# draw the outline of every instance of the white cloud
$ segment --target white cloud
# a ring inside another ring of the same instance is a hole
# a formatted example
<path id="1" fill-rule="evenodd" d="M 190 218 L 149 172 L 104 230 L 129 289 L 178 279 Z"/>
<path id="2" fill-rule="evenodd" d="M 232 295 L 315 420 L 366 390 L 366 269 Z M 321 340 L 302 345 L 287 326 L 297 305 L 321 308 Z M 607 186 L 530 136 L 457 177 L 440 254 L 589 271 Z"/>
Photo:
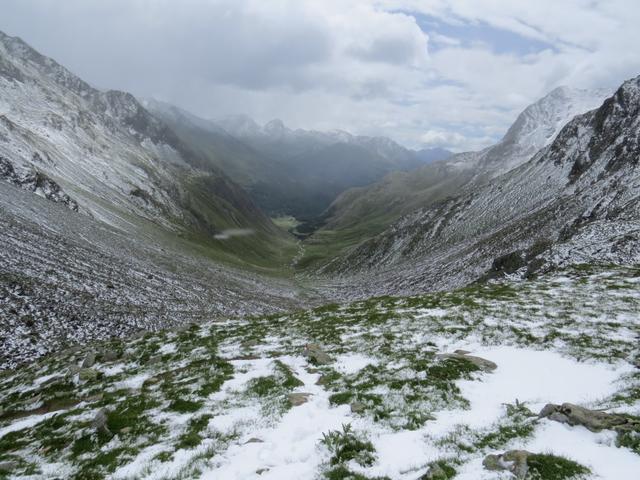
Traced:
<path id="1" fill-rule="evenodd" d="M 523 2 L 506 0 L 184 0 L 178 3 L 171 0 L 4 0 L 0 29 L 20 36 L 97 86 L 128 90 L 140 96 L 154 96 L 210 117 L 243 112 L 265 121 L 278 116 L 291 125 L 309 128 L 340 128 L 366 134 L 384 134 L 414 147 L 438 141 L 452 149 L 472 149 L 501 137 L 520 110 L 561 83 L 582 87 L 613 86 L 640 72 L 640 28 L 640 4 L 626 0 L 576 0 Z M 426 14 L 434 21 L 460 29 L 482 26 L 490 37 L 478 39 L 458 38 L 454 31 L 445 34 L 418 22 Z M 538 45 L 528 54 L 496 48 L 491 42 L 490 33 L 508 31 L 522 41 Z"/>

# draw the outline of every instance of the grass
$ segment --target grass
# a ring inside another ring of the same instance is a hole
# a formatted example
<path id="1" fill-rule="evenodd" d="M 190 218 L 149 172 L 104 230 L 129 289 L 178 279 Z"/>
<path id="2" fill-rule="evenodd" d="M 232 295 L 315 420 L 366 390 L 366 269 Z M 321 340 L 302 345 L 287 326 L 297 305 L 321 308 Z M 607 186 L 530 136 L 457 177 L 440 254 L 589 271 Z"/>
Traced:
<path id="1" fill-rule="evenodd" d="M 100 350 L 100 345 L 56 354 L 23 369 L 0 376 L 0 428 L 13 423 L 43 402 L 46 408 L 60 407 L 58 414 L 36 425 L 0 437 L 0 460 L 20 459 L 19 475 L 40 467 L 29 460 L 37 457 L 40 464 L 65 463 L 77 478 L 104 478 L 119 466 L 130 462 L 149 445 L 161 445 L 156 463 L 171 461 L 177 449 L 192 461 L 181 475 L 185 478 L 206 467 L 209 459 L 249 432 L 244 424 L 227 433 L 208 429 L 210 417 L 258 403 L 264 425 L 275 423 L 289 407 L 286 395 L 304 385 L 287 364 L 289 356 L 300 357 L 307 343 L 318 343 L 336 361 L 342 354 L 359 353 L 370 357 L 373 363 L 354 373 L 346 373 L 333 363 L 313 367 L 333 406 L 359 402 L 358 422 L 370 422 L 373 430 L 397 431 L 423 428 L 441 409 L 470 408 L 457 383 L 462 379 L 481 381 L 485 374 L 467 360 L 438 358 L 443 337 L 451 344 L 468 341 L 542 349 L 550 348 L 578 359 L 611 363 L 635 358 L 640 327 L 624 318 L 635 318 L 640 301 L 633 291 L 635 269 L 590 268 L 588 275 L 580 268 L 525 282 L 488 282 L 453 291 L 404 298 L 380 297 L 345 305 L 329 304 L 315 309 L 195 325 L 181 330 L 149 333 L 137 340 L 106 342 L 103 348 L 118 352 L 119 359 L 107 365 L 122 370 L 80 385 L 66 372 L 69 365 L 80 363 L 89 348 Z M 479 455 L 507 447 L 513 439 L 530 437 L 536 430 L 529 410 L 522 404 L 508 405 L 504 416 L 488 429 L 452 431 L 433 445 L 452 452 L 461 464 Z M 327 433 L 322 443 L 330 458 L 319 474 L 330 479 L 371 479 L 362 473 L 355 473 L 352 462 L 371 466 L 376 453 L 371 440 L 350 427 Z M 235 352 L 242 356 L 257 354 L 270 369 L 235 392 L 225 390 L 223 385 L 236 374 Z M 602 400 L 602 407 L 637 406 L 640 399 L 640 373 L 630 372 L 614 395 Z M 566 461 L 540 456 L 535 467 L 545 475 L 582 475 Z M 108 412 L 107 426 L 115 437 L 95 433 L 90 421 L 101 408 Z M 618 435 L 618 445 L 639 453 L 638 433 L 626 432 Z M 120 384 L 139 374 L 149 377 L 138 389 L 123 388 Z M 33 380 L 52 373 L 63 376 L 62 380 L 40 387 Z M 460 464 L 449 460 L 444 463 L 454 470 Z M 625 284 L 631 288 L 608 288 Z M 99 355 L 97 369 L 103 368 Z M 440 465 L 447 476 L 451 471 Z"/>
<path id="2" fill-rule="evenodd" d="M 375 449 L 372 443 L 361 435 L 356 434 L 352 429 L 350 424 L 342 426 L 342 431 L 336 430 L 324 434 L 320 444 L 325 445 L 331 456 L 329 461 L 332 466 L 341 465 L 351 461 L 365 467 L 370 466 L 375 462 Z"/>
<path id="3" fill-rule="evenodd" d="M 588 468 L 574 461 L 563 457 L 547 454 L 535 454 L 527 457 L 527 463 L 529 467 L 529 476 L 534 480 L 566 480 L 582 478 L 591 473 Z"/>

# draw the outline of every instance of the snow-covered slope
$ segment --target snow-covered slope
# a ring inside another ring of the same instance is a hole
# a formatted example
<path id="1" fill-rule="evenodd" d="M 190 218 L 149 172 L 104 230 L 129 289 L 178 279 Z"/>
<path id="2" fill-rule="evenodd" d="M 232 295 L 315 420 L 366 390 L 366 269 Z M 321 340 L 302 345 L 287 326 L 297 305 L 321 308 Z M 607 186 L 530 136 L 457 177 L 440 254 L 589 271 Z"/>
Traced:
<path id="1" fill-rule="evenodd" d="M 96 90 L 51 59 L 43 56 L 19 39 L 0 33 L 0 155 L 4 166 L 10 173 L 0 173 L 4 179 L 38 192 L 43 191 L 21 180 L 38 175 L 59 186 L 60 191 L 71 199 L 82 213 L 123 228 L 131 221 L 130 215 L 144 218 L 173 229 L 196 227 L 211 231 L 232 227 L 248 227 L 247 223 L 256 222 L 253 228 L 269 228 L 267 219 L 251 206 L 251 201 L 219 172 L 211 171 L 204 173 L 192 167 L 201 163 L 198 154 L 188 147 L 165 125 L 149 113 L 132 95 L 122 92 Z M 193 212 L 193 188 L 203 183 L 217 185 L 218 193 L 214 189 L 208 213 L 199 216 Z M 216 193 L 225 196 L 224 189 L 233 190 L 235 198 L 216 198 Z M 201 225 L 201 218 L 217 216 L 218 222 L 209 221 L 207 225 Z M 235 210 L 230 216 L 229 206 Z"/>
<path id="2" fill-rule="evenodd" d="M 309 311 L 205 323 L 181 330 L 150 333 L 142 338 L 104 342 L 50 356 L 0 378 L 0 460 L 12 479 L 47 480 L 55 476 L 75 480 L 95 478 L 126 479 L 278 480 L 345 479 L 372 480 L 491 480 L 517 477 L 484 468 L 491 456 L 514 450 L 530 451 L 525 466 L 531 479 L 596 480 L 633 480 L 640 469 L 640 382 L 637 311 L 640 306 L 638 268 L 570 269 L 530 281 L 501 281 L 450 292 L 407 298 L 380 298 L 343 306 L 330 305 Z M 578 423 L 559 416 L 537 418 L 547 405 L 567 402 L 587 409 Z M 610 420 L 591 432 L 583 424 L 604 417 Z"/>
<path id="3" fill-rule="evenodd" d="M 521 113 L 500 142 L 486 150 L 478 157 L 478 166 L 481 171 L 488 170 L 488 174 L 492 177 L 502 174 L 524 163 L 542 148 L 552 142 L 564 126 L 575 116 L 601 106 L 603 101 L 612 93 L 605 89 L 578 89 L 565 87 L 557 88 L 544 97 L 528 107 Z"/>
<path id="4" fill-rule="evenodd" d="M 637 166 L 639 156 L 640 116 L 639 78 L 628 81 L 598 109 L 576 117 L 565 126 L 553 141 L 526 163 L 480 187 L 469 186 L 458 196 L 449 198 L 406 216 L 377 237 L 365 242 L 334 263 L 336 269 L 346 274 L 361 270 L 374 273 L 379 282 L 374 290 L 416 291 L 434 287 L 445 288 L 474 280 L 490 270 L 515 270 L 529 266 L 530 273 L 540 267 L 584 261 L 602 261 L 624 263 L 640 261 L 638 235 L 640 224 L 640 173 Z M 366 279 L 367 289 L 376 283 Z M 508 252 L 512 257 L 497 259 Z"/>
<path id="5" fill-rule="evenodd" d="M 120 91 L 97 91 L 51 59 L 44 57 L 19 39 L 0 34 L 0 364 L 14 366 L 67 344 L 165 327 L 234 311 L 239 314 L 298 304 L 298 288 L 282 277 L 296 244 L 257 207 L 244 190 L 211 165 L 205 170 L 199 167 L 205 161 L 162 122 L 148 112 L 132 95 Z"/>
<path id="6" fill-rule="evenodd" d="M 451 195 L 458 195 L 463 188 L 469 189 L 482 185 L 528 161 L 538 151 L 553 141 L 563 126 L 576 115 L 600 106 L 609 92 L 602 90 L 584 90 L 560 87 L 528 107 L 521 113 L 500 142 L 481 151 L 460 153 L 410 172 L 395 172 L 371 185 L 346 191 L 336 199 L 325 213 L 327 236 L 332 239 L 342 231 L 360 231 L 364 236 L 379 232 L 403 215 L 428 206 Z"/>

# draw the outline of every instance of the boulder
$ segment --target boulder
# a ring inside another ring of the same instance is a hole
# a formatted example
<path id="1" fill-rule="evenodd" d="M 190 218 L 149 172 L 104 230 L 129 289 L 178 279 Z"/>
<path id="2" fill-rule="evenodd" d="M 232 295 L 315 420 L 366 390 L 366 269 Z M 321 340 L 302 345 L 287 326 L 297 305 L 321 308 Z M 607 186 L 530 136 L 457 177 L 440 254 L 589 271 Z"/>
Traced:
<path id="1" fill-rule="evenodd" d="M 492 372 L 497 368 L 497 364 L 489 360 L 480 357 L 469 355 L 462 350 L 458 350 L 454 353 L 442 354 L 437 355 L 437 358 L 444 359 L 450 359 L 450 358 L 468 361 L 476 366 L 481 370 L 485 372 Z"/>
<path id="2" fill-rule="evenodd" d="M 47 387 L 64 383 L 65 381 L 65 377 L 60 375 L 56 375 L 43 382 L 39 385 L 41 390 Z"/>
<path id="3" fill-rule="evenodd" d="M 448 478 L 446 473 L 441 466 L 436 463 L 431 465 L 425 474 L 420 477 L 420 480 L 444 480 Z"/>
<path id="4" fill-rule="evenodd" d="M 89 351 L 86 356 L 81 365 L 83 369 L 91 368 L 95 363 L 96 355 L 94 351 Z"/>
<path id="5" fill-rule="evenodd" d="M 299 392 L 295 393 L 292 393 L 288 394 L 288 400 L 292 407 L 293 406 L 299 406 L 307 402 L 312 394 L 310 393 Z"/>
<path id="6" fill-rule="evenodd" d="M 91 425 L 98 433 L 106 433 L 110 435 L 111 433 L 108 428 L 107 424 L 108 418 L 107 413 L 103 408 L 96 413 Z"/>
<path id="7" fill-rule="evenodd" d="M 83 382 L 87 382 L 96 380 L 98 376 L 98 372 L 96 370 L 89 368 L 83 368 L 79 371 L 78 376 L 79 374 L 79 379 Z"/>
<path id="8" fill-rule="evenodd" d="M 591 431 L 596 432 L 606 429 L 621 431 L 640 429 L 640 421 L 634 419 L 623 415 L 616 414 L 612 414 L 597 410 L 592 410 L 569 403 L 565 403 L 561 405 L 548 404 L 540 411 L 539 418 L 548 418 L 555 421 L 573 426 L 583 426 Z"/>
<path id="9" fill-rule="evenodd" d="M 4 474 L 13 472 L 13 471 L 19 467 L 18 463 L 14 461 L 2 461 L 4 462 L 0 462 L 0 473 Z"/>
<path id="10" fill-rule="evenodd" d="M 508 471 L 514 475 L 519 480 L 524 480 L 526 477 L 529 470 L 527 460 L 533 454 L 524 450 L 513 450 L 500 454 L 487 455 L 483 461 L 483 465 L 485 469 L 493 471 Z"/>
<path id="11" fill-rule="evenodd" d="M 310 359 L 314 364 L 319 365 L 328 364 L 332 362 L 331 358 L 319 345 L 312 343 L 305 345 L 304 355 Z"/>
<path id="12" fill-rule="evenodd" d="M 104 350 L 102 354 L 102 361 L 107 362 L 112 362 L 118 359 L 119 357 L 117 353 L 117 352 L 110 350 Z"/>

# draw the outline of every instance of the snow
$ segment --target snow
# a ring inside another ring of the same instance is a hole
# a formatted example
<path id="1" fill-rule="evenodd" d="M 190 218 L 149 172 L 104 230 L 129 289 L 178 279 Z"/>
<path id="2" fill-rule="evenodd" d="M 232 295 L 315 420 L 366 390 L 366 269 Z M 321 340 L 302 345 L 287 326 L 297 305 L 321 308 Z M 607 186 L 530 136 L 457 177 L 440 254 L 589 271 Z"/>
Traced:
<path id="1" fill-rule="evenodd" d="M 369 365 L 377 365 L 378 363 L 377 359 L 360 354 L 346 354 L 336 357 L 335 368 L 342 373 L 349 374 L 355 373 Z"/>
<path id="2" fill-rule="evenodd" d="M 323 432 L 338 428 L 352 421 L 348 407 L 330 408 L 328 399 L 329 393 L 316 383 L 320 375 L 308 373 L 303 367 L 307 362 L 302 358 L 288 357 L 281 360 L 294 369 L 296 376 L 305 384 L 295 390 L 312 394 L 307 403 L 293 408 L 286 413 L 275 426 L 259 427 L 258 420 L 260 413 L 258 406 L 234 409 L 229 413 L 212 419 L 209 426 L 222 431 L 233 431 L 238 425 L 256 422 L 256 428 L 252 428 L 249 435 L 212 460 L 218 467 L 205 473 L 200 478 L 209 479 L 241 480 L 254 478 L 279 480 L 309 478 L 313 478 L 322 459 L 317 447 Z M 237 390 L 250 379 L 265 374 L 265 360 L 254 362 L 256 369 L 241 375 L 225 384 L 226 390 Z M 260 439 L 261 443 L 245 443 L 252 437 Z M 261 474 L 255 473 L 263 469 L 269 469 Z"/>
<path id="3" fill-rule="evenodd" d="M 499 364 L 495 372 L 478 374 L 476 378 L 457 382 L 463 396 L 470 401 L 470 410 L 444 410 L 422 428 L 414 431 L 391 431 L 362 417 L 352 415 L 347 406 L 331 407 L 328 398 L 329 393 L 316 384 L 319 375 L 306 372 L 304 359 L 290 356 L 282 359 L 305 384 L 295 390 L 312 394 L 308 402 L 289 411 L 275 424 L 260 423 L 261 412 L 257 404 L 230 410 L 211 419 L 209 427 L 222 432 L 245 431 L 238 441 L 211 461 L 216 466 L 202 474 L 202 479 L 268 479 L 289 480 L 314 477 L 325 458 L 319 444 L 324 432 L 338 429 L 351 422 L 356 430 L 366 432 L 376 449 L 377 461 L 370 469 L 351 464 L 352 470 L 374 476 L 388 476 L 393 479 L 411 479 L 429 462 L 447 456 L 446 448 L 436 446 L 436 440 L 454 431 L 461 424 L 474 429 L 489 427 L 505 414 L 504 403 L 513 403 L 517 399 L 536 411 L 549 402 L 558 403 L 569 402 L 587 405 L 616 392 L 616 381 L 631 370 L 627 365 L 610 365 L 579 362 L 554 352 L 504 346 L 489 347 L 466 343 L 463 347 Z M 551 452 L 564 455 L 590 467 L 604 478 L 630 478 L 631 472 L 640 470 L 640 457 L 626 450 L 615 448 L 612 433 L 593 434 L 581 428 L 575 429 L 545 421 L 530 440 L 516 442 L 512 448 L 525 448 L 538 453 Z M 227 382 L 218 397 L 242 390 L 250 379 L 270 373 L 270 359 L 234 362 L 247 370 Z M 344 373 L 356 373 L 367 365 L 377 363 L 375 358 L 354 353 L 336 356 L 335 368 Z M 484 471 L 481 464 L 484 454 L 462 465 L 459 479 L 501 478 L 497 474 Z M 245 443 L 251 438 L 258 438 L 261 442 Z M 437 343 L 446 343 L 445 339 L 436 338 Z"/>
<path id="4" fill-rule="evenodd" d="M 615 381 L 622 375 L 630 371 L 628 364 L 616 367 L 600 364 L 581 363 L 551 351 L 538 351 L 504 346 L 502 347 L 464 347 L 475 355 L 495 362 L 499 367 L 492 373 L 483 375 L 482 381 L 466 380 L 458 382 L 462 395 L 470 401 L 472 409 L 441 412 L 435 426 L 436 430 L 447 429 L 456 424 L 461 423 L 476 428 L 489 426 L 504 413 L 504 404 L 512 404 L 517 400 L 526 403 L 535 413 L 548 403 L 572 403 L 585 405 L 612 394 L 616 391 Z"/>
<path id="5" fill-rule="evenodd" d="M 55 415 L 58 412 L 51 412 L 41 415 L 36 415 L 27 417 L 23 419 L 5 427 L 0 429 L 0 439 L 4 436 L 9 433 L 31 427 Z"/>
<path id="6" fill-rule="evenodd" d="M 556 455 L 563 455 L 588 467 L 601 478 L 614 480 L 638 478 L 640 470 L 640 456 L 627 449 L 615 447 L 615 433 L 610 431 L 594 433 L 583 427 L 572 427 L 547 420 L 543 420 L 543 425 L 539 427 L 533 440 L 522 445 L 524 449 L 534 452 L 552 452 Z"/>

